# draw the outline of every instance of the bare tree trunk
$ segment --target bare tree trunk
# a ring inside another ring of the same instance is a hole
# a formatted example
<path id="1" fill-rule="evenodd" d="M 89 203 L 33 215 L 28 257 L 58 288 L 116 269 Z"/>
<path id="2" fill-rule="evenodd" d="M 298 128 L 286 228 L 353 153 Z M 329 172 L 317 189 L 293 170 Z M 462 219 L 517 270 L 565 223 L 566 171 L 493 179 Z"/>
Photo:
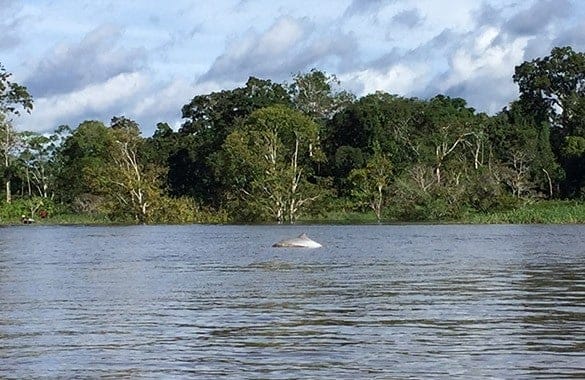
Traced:
<path id="1" fill-rule="evenodd" d="M 378 192 L 377 193 L 377 198 L 375 204 L 375 211 L 374 209 L 377 218 L 378 224 L 381 220 L 381 213 L 383 201 L 383 186 L 379 185 L 377 187 Z"/>
<path id="2" fill-rule="evenodd" d="M 289 207 L 289 223 L 293 224 L 296 217 L 297 206 L 296 193 L 300 178 L 300 175 L 298 167 L 298 161 L 299 141 L 298 137 L 295 141 L 295 148 L 293 156 L 291 160 L 291 164 L 292 170 L 290 202 Z"/>
<path id="3" fill-rule="evenodd" d="M 542 169 L 546 176 L 548 181 L 549 189 L 549 198 L 552 198 L 553 196 L 553 187 L 552 180 L 550 176 L 548 171 L 544 168 Z"/>
<path id="4" fill-rule="evenodd" d="M 10 180 L 6 180 L 6 203 L 11 203 L 11 184 Z"/>
<path id="5" fill-rule="evenodd" d="M 437 179 L 437 184 L 440 185 L 441 183 L 441 167 L 446 157 L 451 154 L 460 143 L 466 142 L 465 137 L 471 134 L 469 133 L 465 133 L 457 138 L 457 140 L 449 147 L 448 143 L 444 142 L 436 146 L 436 159 L 437 163 L 435 167 L 435 171 Z"/>
<path id="6" fill-rule="evenodd" d="M 9 147 L 9 133 L 7 128 L 6 133 L 6 140 L 3 148 L 4 152 L 4 165 L 5 169 L 8 169 L 9 165 L 9 151 L 8 153 Z M 11 186 L 10 181 L 10 173 L 6 173 L 7 177 L 5 185 L 6 191 L 6 203 L 11 203 L 11 194 L 10 190 Z M 8 126 L 5 127 L 8 128 Z"/>
<path id="7" fill-rule="evenodd" d="M 10 150 L 12 146 L 10 125 L 8 123 L 4 123 L 4 128 L 3 132 L 4 134 L 2 144 L 2 149 L 4 156 L 4 165 L 5 169 L 8 169 L 10 165 L 10 160 L 9 158 Z M 11 203 L 12 198 L 10 189 L 11 189 L 10 173 L 6 173 L 7 177 L 5 185 L 6 187 L 6 203 Z M 0 116 L 4 116 L 1 113 Z M 4 120 L 4 118 L 0 119 L 0 120 Z"/>
<path id="8" fill-rule="evenodd" d="M 476 146 L 476 149 L 474 153 L 474 167 L 477 171 L 478 167 L 479 169 L 480 163 L 479 157 L 481 149 L 481 144 L 478 143 Z"/>
<path id="9" fill-rule="evenodd" d="M 441 166 L 440 164 L 436 166 L 435 171 L 436 176 L 437 180 L 437 184 L 440 185 L 441 183 L 441 171 L 440 166 Z"/>
<path id="10" fill-rule="evenodd" d="M 32 195 L 32 189 L 31 185 L 30 174 L 27 166 L 25 172 L 26 173 L 26 177 L 27 187 L 29 197 L 33 196 Z"/>

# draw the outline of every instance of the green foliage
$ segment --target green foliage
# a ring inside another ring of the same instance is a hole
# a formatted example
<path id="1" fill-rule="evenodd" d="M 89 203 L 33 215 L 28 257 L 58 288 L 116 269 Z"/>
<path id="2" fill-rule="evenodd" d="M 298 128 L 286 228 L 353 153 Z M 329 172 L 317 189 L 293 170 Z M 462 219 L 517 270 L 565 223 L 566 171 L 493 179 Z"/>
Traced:
<path id="1" fill-rule="evenodd" d="M 333 159 L 332 168 L 333 166 L 332 172 L 334 180 L 334 186 L 340 196 L 349 196 L 351 191 L 351 183 L 348 178 L 350 172 L 364 167 L 365 163 L 364 155 L 361 149 L 348 146 L 340 146 L 337 150 Z"/>
<path id="2" fill-rule="evenodd" d="M 68 204 L 73 204 L 77 199 L 85 194 L 92 194 L 91 183 L 93 179 L 93 173 L 98 171 L 107 166 L 107 162 L 109 155 L 109 150 L 112 144 L 112 136 L 109 130 L 102 122 L 96 121 L 85 121 L 76 128 L 71 135 L 66 138 L 58 152 L 56 158 L 60 167 L 55 176 L 56 190 L 58 199 Z"/>
<path id="3" fill-rule="evenodd" d="M 222 189 L 222 178 L 214 175 L 215 160 L 228 135 L 244 122 L 249 115 L 256 110 L 273 105 L 290 105 L 290 96 L 282 85 L 274 83 L 269 80 L 264 80 L 251 77 L 244 87 L 196 96 L 182 108 L 182 114 L 186 121 L 180 128 L 179 133 L 181 140 L 178 147 L 169 158 L 169 183 L 171 193 L 175 195 L 188 195 L 214 206 L 219 206 Z"/>
<path id="4" fill-rule="evenodd" d="M 477 173 L 474 173 L 476 177 L 469 180 L 466 187 L 465 199 L 461 201 L 468 203 L 469 208 L 475 211 L 484 213 L 493 211 L 513 209 L 519 203 L 519 199 L 512 196 L 498 180 L 490 170 L 482 167 Z"/>
<path id="5" fill-rule="evenodd" d="M 585 138 L 578 136 L 568 136 L 565 138 L 565 142 L 562 147 L 562 153 L 564 157 L 571 158 L 576 158 L 585 155 Z"/>
<path id="6" fill-rule="evenodd" d="M 309 118 L 301 113 L 284 106 L 277 105 L 258 110 L 251 114 L 245 125 L 228 136 L 223 147 L 222 168 L 228 168 L 226 180 L 230 190 L 225 196 L 243 208 L 240 212 L 250 218 L 265 220 L 294 222 L 310 202 L 319 197 L 319 189 L 307 180 L 311 170 L 310 163 L 319 159 L 318 131 L 320 127 Z"/>
<path id="7" fill-rule="evenodd" d="M 293 77 L 294 81 L 289 87 L 289 92 L 291 96 L 294 107 L 317 122 L 325 122 L 338 112 L 346 107 L 353 102 L 354 96 L 346 91 L 336 90 L 339 86 L 339 81 L 334 75 L 330 75 L 319 70 L 313 69 L 307 73 L 298 73 Z"/>
<path id="8" fill-rule="evenodd" d="M 203 210 L 193 199 L 186 197 L 175 198 L 166 196 L 162 196 L 152 208 L 151 213 L 151 223 L 162 224 L 175 224 L 198 223 L 223 223 L 227 221 L 227 214 L 224 212 L 211 212 L 207 210 Z"/>
<path id="9" fill-rule="evenodd" d="M 549 56 L 535 59 L 529 62 L 525 62 L 515 68 L 514 81 L 518 84 L 521 95 L 521 100 L 527 103 L 532 110 L 536 111 L 537 121 L 544 122 L 553 119 L 553 126 L 567 127 L 571 116 L 567 111 L 571 109 L 576 101 L 581 101 L 585 93 L 585 54 L 574 52 L 572 48 L 568 46 L 553 48 Z"/>
<path id="10" fill-rule="evenodd" d="M 6 71 L 3 65 L 0 62 L 0 114 L 5 115 L 11 115 L 9 114 L 19 115 L 21 109 L 29 113 L 33 108 L 33 99 L 26 87 L 10 80 L 12 74 Z"/>
<path id="11" fill-rule="evenodd" d="M 484 214 L 476 214 L 471 216 L 467 221 L 474 223 L 524 224 L 548 224 L 577 223 L 581 224 L 585 223 L 585 203 L 572 201 L 545 201 L 522 205 L 510 211 L 502 211 Z"/>
<path id="12" fill-rule="evenodd" d="M 12 74 L 6 71 L 0 62 L 0 154 L 2 155 L 3 177 L 5 188 L 6 202 L 10 203 L 12 199 L 12 183 L 15 171 L 14 164 L 14 154 L 18 147 L 19 139 L 18 135 L 12 125 L 12 117 L 20 115 L 20 111 L 23 110 L 30 113 L 33 107 L 33 101 L 32 97 L 28 92 L 27 88 L 10 80 Z"/>
<path id="13" fill-rule="evenodd" d="M 140 136 L 140 130 L 138 124 L 131 120 L 124 118 L 114 118 L 110 129 L 108 129 L 107 148 L 108 154 L 103 158 L 106 164 L 99 167 L 87 167 L 87 173 L 88 183 L 92 193 L 103 197 L 106 212 L 110 218 L 124 222 L 151 223 L 156 221 L 151 209 L 163 198 L 161 186 L 164 177 L 165 169 L 159 166 L 150 164 L 144 161 L 141 156 L 144 141 Z"/>
<path id="14" fill-rule="evenodd" d="M 376 142 L 374 145 L 374 153 L 368 160 L 364 168 L 354 169 L 349 174 L 349 181 L 352 185 L 351 195 L 356 199 L 358 203 L 366 206 L 373 210 L 379 222 L 382 217 L 382 213 L 387 201 L 387 195 L 391 177 L 392 169 L 392 165 L 389 159 L 381 150 L 380 145 Z"/>
<path id="15" fill-rule="evenodd" d="M 525 62 L 515 68 L 514 81 L 518 84 L 520 92 L 520 101 L 538 126 L 550 123 L 550 141 L 555 157 L 550 157 L 548 151 L 544 150 L 546 161 L 550 163 L 556 158 L 557 164 L 561 165 L 564 172 L 557 175 L 548 175 L 559 184 L 563 196 L 578 196 L 581 188 L 585 185 L 585 176 L 582 172 L 584 163 L 572 157 L 562 157 L 567 152 L 566 137 L 577 136 L 585 137 L 584 123 L 585 109 L 585 53 L 574 52 L 572 47 L 555 47 L 547 57 L 535 59 L 529 62 Z M 544 139 L 549 137 L 547 133 L 542 133 L 538 142 L 541 147 L 545 146 Z M 553 169 L 552 164 L 548 168 L 542 167 L 549 173 L 561 172 Z"/>
<path id="16" fill-rule="evenodd" d="M 48 198 L 40 197 L 31 197 L 14 199 L 11 203 L 0 203 L 0 223 L 19 223 L 22 216 L 33 219 L 37 222 L 43 221 L 42 220 L 41 214 L 49 221 L 56 216 L 59 215 L 65 211 L 63 206 Z"/>
<path id="17" fill-rule="evenodd" d="M 10 82 L 10 75 L 0 66 L 0 123 L 3 189 L 7 200 L 15 199 L 14 203 L 0 205 L 1 222 L 17 222 L 22 214 L 36 216 L 41 208 L 49 212 L 48 221 L 84 221 L 126 223 L 211 223 L 231 221 L 250 222 L 343 219 L 365 221 L 425 221 L 502 220 L 529 222 L 568 220 L 581 221 L 580 204 L 571 209 L 566 204 L 544 203 L 533 206 L 534 199 L 585 198 L 585 55 L 568 48 L 554 48 L 549 56 L 518 65 L 513 79 L 519 85 L 521 97 L 495 116 L 477 113 L 463 99 L 440 95 L 427 100 L 376 92 L 357 99 L 341 89 L 335 76 L 316 70 L 296 74 L 289 85 L 251 77 L 243 87 L 196 96 L 182 108 L 185 122 L 176 133 L 166 122 L 157 124 L 153 137 L 142 138 L 139 124 L 124 116 L 113 117 L 108 127 L 102 121 L 85 121 L 72 131 L 63 126 L 50 135 L 14 131 L 11 117 L 32 109 L 32 100 L 23 86 Z"/>
<path id="18" fill-rule="evenodd" d="M 29 215 L 30 211 L 27 203 L 23 200 L 14 200 L 9 203 L 4 202 L 0 203 L 0 221 L 3 223 L 15 223 L 19 222 L 22 215 Z"/>
<path id="19" fill-rule="evenodd" d="M 390 210 L 390 218 L 395 220 L 406 221 L 451 221 L 458 220 L 467 210 L 467 204 L 463 201 L 464 195 L 460 188 L 452 187 L 441 187 L 434 185 L 426 189 L 422 188 L 411 179 L 400 178 L 395 182 L 394 189 L 393 206 Z"/>

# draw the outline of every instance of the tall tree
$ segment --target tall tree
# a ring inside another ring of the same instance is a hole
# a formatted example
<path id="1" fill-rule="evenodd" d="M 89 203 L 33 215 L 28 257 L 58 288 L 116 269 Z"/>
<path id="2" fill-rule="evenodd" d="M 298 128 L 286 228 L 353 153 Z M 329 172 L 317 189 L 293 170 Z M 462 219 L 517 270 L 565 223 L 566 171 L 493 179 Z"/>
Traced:
<path id="1" fill-rule="evenodd" d="M 585 165 L 585 155 L 566 155 L 567 149 L 566 145 L 573 141 L 575 137 L 585 137 L 585 132 L 582 127 L 585 114 L 585 54 L 573 51 L 571 47 L 555 47 L 548 56 L 523 63 L 515 68 L 514 81 L 518 84 L 521 95 L 520 100 L 529 112 L 529 116 L 534 118 L 534 125 L 550 125 L 550 139 L 552 148 L 563 168 L 566 175 L 561 187 L 564 194 L 570 196 L 585 195 L 585 176 L 580 169 Z"/>
<path id="2" fill-rule="evenodd" d="M 0 143 L 0 149 L 3 156 L 4 178 L 7 204 L 11 202 L 11 187 L 10 183 L 12 175 L 11 162 L 14 148 L 18 142 L 18 138 L 12 124 L 12 117 L 20 115 L 21 110 L 31 113 L 33 106 L 33 100 L 26 87 L 10 80 L 11 75 L 0 62 L 0 132 L 1 136 Z"/>
<path id="3" fill-rule="evenodd" d="M 307 206 L 319 196 L 319 191 L 308 181 L 311 161 L 319 158 L 318 130 L 319 126 L 309 118 L 301 113 L 280 104 L 258 110 L 251 114 L 245 125 L 231 133 L 224 143 L 223 168 L 231 168 L 230 172 L 225 173 L 230 180 L 233 191 L 244 201 L 240 204 L 252 209 L 249 214 L 262 218 L 268 218 L 276 221 L 293 223 Z"/>
<path id="4" fill-rule="evenodd" d="M 521 95 L 520 99 L 528 105 L 538 116 L 541 122 L 549 122 L 555 127 L 561 127 L 563 134 L 572 134 L 572 130 L 567 130 L 575 116 L 573 112 L 575 104 L 580 102 L 585 93 L 585 54 L 575 52 L 570 46 L 553 48 L 549 56 L 535 59 L 529 62 L 525 62 L 515 68 L 514 81 L 518 84 Z"/>
<path id="5" fill-rule="evenodd" d="M 420 152 L 415 138 L 424 122 L 426 103 L 416 98 L 404 98 L 382 92 L 378 92 L 363 97 L 335 115 L 331 121 L 327 124 L 324 136 L 324 147 L 331 162 L 335 162 L 331 158 L 335 156 L 338 149 L 344 146 L 348 146 L 359 149 L 366 154 L 372 154 L 374 142 L 378 142 L 383 152 L 390 154 L 394 166 L 397 168 L 414 159 Z"/>
<path id="6" fill-rule="evenodd" d="M 437 95 L 429 101 L 427 109 L 428 118 L 424 131 L 426 135 L 424 138 L 435 173 L 437 185 L 441 186 L 443 179 L 443 171 L 447 163 L 449 158 L 457 155 L 466 145 L 469 146 L 472 136 L 480 131 L 475 130 L 474 115 L 475 110 L 472 108 L 468 108 L 465 100 L 460 98 L 452 98 L 442 95 Z"/>
<path id="7" fill-rule="evenodd" d="M 65 131 L 65 127 L 58 127 L 56 132 L 50 135 L 44 135 L 39 133 L 29 132 L 25 132 L 21 133 L 22 147 L 19 157 L 19 161 L 23 164 L 23 168 L 29 196 L 36 195 L 42 198 L 52 198 L 54 194 L 54 172 L 56 167 L 54 158 L 58 148 L 62 141 L 62 137 L 61 133 Z"/>
<path id="8" fill-rule="evenodd" d="M 114 117 L 111 122 L 111 127 L 108 131 L 112 137 L 108 141 L 108 155 L 104 166 L 96 168 L 91 172 L 92 184 L 97 193 L 103 194 L 106 201 L 106 212 L 115 219 L 126 220 L 129 215 L 135 223 L 147 223 L 153 220 L 151 208 L 161 197 L 161 184 L 163 171 L 161 167 L 147 163 L 141 157 L 141 150 L 145 140 L 140 135 L 139 125 L 135 121 L 122 117 Z"/>
<path id="9" fill-rule="evenodd" d="M 189 195 L 214 206 L 218 206 L 219 202 L 218 196 L 221 192 L 221 178 L 215 177 L 213 169 L 213 162 L 227 136 L 238 126 L 254 111 L 261 108 L 277 104 L 290 105 L 290 98 L 284 87 L 271 81 L 250 77 L 244 87 L 197 96 L 182 108 L 183 116 L 186 120 L 179 130 L 181 138 L 180 147 L 170 158 L 169 182 L 171 186 L 171 192 L 175 195 Z"/>
<path id="10" fill-rule="evenodd" d="M 142 154 L 145 161 L 160 167 L 166 168 L 163 183 L 161 183 L 165 191 L 172 189 L 174 193 L 185 194 L 178 186 L 174 186 L 170 181 L 171 178 L 177 179 L 181 179 L 189 175 L 180 166 L 176 159 L 179 154 L 178 151 L 188 145 L 189 136 L 182 136 L 175 132 L 167 123 L 160 122 L 156 124 L 156 129 L 151 137 L 145 139 L 142 149 Z M 172 176 L 169 173 L 171 164 L 174 172 Z"/>
<path id="11" fill-rule="evenodd" d="M 390 181 L 392 168 L 390 159 L 381 151 L 379 144 L 375 141 L 374 148 L 374 153 L 367 162 L 364 168 L 352 170 L 349 176 L 349 181 L 353 184 L 352 195 L 358 199 L 358 202 L 366 205 L 374 211 L 374 212 L 379 223 L 382 217 L 382 212 L 386 202 L 387 191 Z"/>
<path id="12" fill-rule="evenodd" d="M 107 127 L 101 121 L 84 121 L 67 137 L 58 151 L 56 157 L 59 167 L 55 177 L 58 199 L 68 205 L 73 205 L 76 211 L 95 211 L 99 204 L 99 194 L 95 194 L 90 182 L 93 178 L 90 174 L 107 165 L 112 136 Z"/>
<path id="13" fill-rule="evenodd" d="M 340 83 L 335 75 L 330 75 L 322 71 L 313 68 L 309 73 L 299 73 L 295 75 L 289 89 L 294 107 L 319 123 L 329 119 L 335 114 L 346 107 L 353 102 L 355 98 L 353 94 L 340 89 Z"/>
<path id="14" fill-rule="evenodd" d="M 499 162 L 504 169 L 495 173 L 510 189 L 515 197 L 524 197 L 536 193 L 552 197 L 554 192 L 553 184 L 562 178 L 562 170 L 556 160 L 550 142 L 550 129 L 548 123 L 538 123 L 530 109 L 526 107 L 526 103 L 521 101 L 514 101 L 500 113 L 492 118 L 488 124 L 490 148 L 495 164 L 490 167 L 497 168 Z"/>

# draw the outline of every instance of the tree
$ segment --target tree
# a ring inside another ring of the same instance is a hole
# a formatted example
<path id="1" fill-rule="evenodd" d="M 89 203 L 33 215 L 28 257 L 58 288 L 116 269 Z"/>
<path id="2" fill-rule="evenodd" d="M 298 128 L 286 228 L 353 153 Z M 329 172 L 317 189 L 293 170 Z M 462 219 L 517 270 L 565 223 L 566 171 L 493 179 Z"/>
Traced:
<path id="1" fill-rule="evenodd" d="M 270 81 L 251 77 L 244 87 L 197 96 L 182 108 L 183 118 L 187 119 L 179 130 L 180 140 L 178 149 L 171 155 L 169 165 L 169 182 L 172 194 L 179 196 L 188 195 L 215 206 L 219 206 L 219 199 L 222 192 L 222 180 L 214 175 L 214 162 L 227 136 L 245 121 L 248 116 L 257 109 L 277 104 L 290 105 L 290 97 L 283 86 Z"/>
<path id="2" fill-rule="evenodd" d="M 6 119 L 6 115 L 0 112 L 0 133 L 1 137 L 0 144 L 0 150 L 2 154 L 2 162 L 4 171 L 3 175 L 5 184 L 5 189 L 6 203 L 11 203 L 12 198 L 11 191 L 11 181 L 14 175 L 13 158 L 14 155 L 19 142 L 18 136 L 10 121 Z"/>
<path id="3" fill-rule="evenodd" d="M 152 136 L 146 139 L 145 146 L 143 151 L 148 161 L 156 163 L 162 166 L 168 166 L 169 158 L 173 152 L 175 152 L 177 148 L 179 137 L 167 123 L 160 122 L 156 124 L 156 129 Z"/>
<path id="4" fill-rule="evenodd" d="M 336 155 L 336 151 L 343 146 L 349 146 L 360 150 L 368 155 L 373 153 L 374 142 L 378 142 L 383 152 L 387 153 L 392 160 L 392 164 L 397 169 L 416 159 L 420 155 L 417 137 L 421 133 L 420 129 L 425 122 L 426 103 L 416 98 L 404 98 L 382 92 L 377 92 L 361 98 L 342 111 L 336 114 L 326 127 L 324 147 L 330 160 Z"/>
<path id="5" fill-rule="evenodd" d="M 331 164 L 333 168 L 331 172 L 334 177 L 334 183 L 338 196 L 346 196 L 350 195 L 351 189 L 351 183 L 348 179 L 349 174 L 353 171 L 364 167 L 366 160 L 365 162 L 364 154 L 361 149 L 350 146 L 340 146 L 336 151 Z"/>
<path id="6" fill-rule="evenodd" d="M 20 115 L 20 111 L 23 110 L 30 113 L 33 107 L 33 100 L 26 87 L 10 80 L 12 74 L 6 71 L 3 65 L 0 63 L 0 132 L 1 136 L 0 149 L 3 155 L 4 177 L 6 193 L 6 202 L 11 203 L 11 179 L 12 175 L 11 166 L 12 156 L 18 141 L 17 135 L 14 130 L 11 117 Z"/>
<path id="7" fill-rule="evenodd" d="M 554 127 L 567 128 L 575 115 L 571 111 L 576 103 L 585 95 L 585 54 L 574 52 L 572 47 L 554 47 L 549 56 L 535 59 L 529 62 L 525 62 L 515 68 L 514 81 L 518 84 L 521 95 L 520 99 L 530 105 L 532 110 L 537 112 L 541 122 L 550 122 Z M 563 133 L 571 134 L 572 131 L 568 130 Z"/>
<path id="8" fill-rule="evenodd" d="M 368 161 L 364 168 L 352 170 L 349 176 L 349 181 L 353 184 L 352 195 L 358 199 L 358 202 L 365 204 L 374 211 L 374 212 L 379 223 L 382 216 L 382 211 L 385 204 L 387 189 L 390 181 L 392 166 L 390 161 L 382 152 L 377 141 L 374 146 L 374 154 Z"/>
<path id="9" fill-rule="evenodd" d="M 6 116 L 11 115 L 20 115 L 21 109 L 30 113 L 33 108 L 33 100 L 26 87 L 10 80 L 12 74 L 6 71 L 3 65 L 0 62 L 0 111 Z"/>
<path id="10" fill-rule="evenodd" d="M 561 185 L 564 194 L 572 196 L 579 194 L 580 188 L 584 186 L 584 176 L 579 168 L 583 165 L 578 158 L 562 156 L 566 150 L 563 146 L 571 135 L 585 137 L 582 126 L 585 115 L 585 53 L 574 52 L 572 47 L 554 47 L 549 56 L 523 63 L 515 68 L 514 81 L 518 84 L 520 92 L 520 102 L 534 120 L 535 125 L 550 125 L 550 138 L 552 149 L 563 168 L 566 175 Z M 555 179 L 553 175 L 549 175 L 551 182 Z"/>
<path id="11" fill-rule="evenodd" d="M 585 96 L 582 96 L 572 104 L 570 112 L 572 116 L 567 129 L 571 132 L 560 141 L 559 160 L 563 167 L 566 174 L 566 178 L 564 184 L 565 192 L 572 196 L 585 198 L 585 151 L 584 147 L 585 135 Z"/>
<path id="12" fill-rule="evenodd" d="M 452 98 L 442 95 L 438 95 L 429 101 L 427 109 L 428 119 L 426 123 L 424 143 L 427 147 L 428 156 L 433 165 L 437 183 L 440 186 L 443 180 L 443 170 L 446 165 L 448 158 L 455 156 L 462 147 L 471 145 L 470 141 L 473 136 L 477 136 L 478 130 L 475 129 L 474 108 L 468 108 L 465 100 L 458 98 Z M 459 155 L 459 157 L 464 157 L 464 155 Z"/>
<path id="13" fill-rule="evenodd" d="M 340 83 L 336 76 L 328 74 L 317 69 L 313 69 L 307 73 L 299 73 L 295 75 L 289 89 L 294 107 L 317 122 L 321 122 L 329 119 L 335 114 L 346 107 L 353 102 L 355 97 L 351 93 L 344 91 L 338 89 Z"/>
<path id="14" fill-rule="evenodd" d="M 85 121 L 66 139 L 55 157 L 59 190 L 59 199 L 73 207 L 74 211 L 81 213 L 106 214 L 112 221 L 140 223 L 168 222 L 191 222 L 209 219 L 192 199 L 185 197 L 170 197 L 165 194 L 164 180 L 167 168 L 159 162 L 159 155 L 153 158 L 152 145 L 146 150 L 146 140 L 142 138 L 139 125 L 131 119 L 122 116 L 112 118 L 109 128 L 99 121 Z M 168 125 L 160 125 L 159 132 L 172 135 L 172 131 L 167 130 Z M 164 138 L 156 133 L 157 138 Z"/>
<path id="15" fill-rule="evenodd" d="M 140 135 L 139 125 L 135 121 L 122 117 L 114 117 L 111 122 L 111 128 L 107 131 L 110 135 L 108 141 L 108 154 L 104 166 L 90 169 L 91 183 L 94 192 L 103 195 L 106 201 L 106 211 L 112 218 L 120 220 L 127 220 L 129 215 L 135 223 L 147 223 L 154 220 L 150 209 L 161 197 L 161 184 L 164 172 L 161 166 L 152 165 L 142 160 L 140 155 L 144 141 Z"/>
<path id="16" fill-rule="evenodd" d="M 539 123 L 525 103 L 521 101 L 514 101 L 500 113 L 492 118 L 488 124 L 488 130 L 490 149 L 493 156 L 492 168 L 500 168 L 504 169 L 494 173 L 508 186 L 516 197 L 525 197 L 540 194 L 552 197 L 554 192 L 554 184 L 561 180 L 563 172 L 556 159 L 551 146 L 550 129 L 548 122 Z M 515 183 L 521 184 L 518 187 Z"/>
<path id="17" fill-rule="evenodd" d="M 171 178 L 169 165 L 172 163 L 172 167 L 173 173 L 172 178 L 177 179 L 188 176 L 190 174 L 182 170 L 176 159 L 179 150 L 188 145 L 189 136 L 182 136 L 175 132 L 167 123 L 159 122 L 153 135 L 145 140 L 141 150 L 144 161 L 160 167 L 165 168 L 165 173 L 163 183 L 161 183 L 162 189 L 166 191 L 172 188 L 179 196 L 186 193 L 170 182 Z"/>
<path id="18" fill-rule="evenodd" d="M 259 218 L 269 218 L 278 222 L 294 222 L 302 211 L 320 195 L 318 189 L 308 181 L 311 161 L 319 159 L 318 131 L 320 127 L 309 118 L 301 113 L 280 104 L 258 110 L 251 114 L 244 126 L 231 133 L 223 146 L 222 163 L 221 167 L 229 170 L 225 174 L 231 185 L 232 193 L 246 201 L 238 204 L 247 206 L 249 215 L 255 215 Z"/>
<path id="19" fill-rule="evenodd" d="M 62 202 L 73 206 L 76 211 L 83 212 L 99 212 L 100 195 L 95 193 L 91 185 L 92 175 L 101 168 L 107 166 L 110 152 L 112 136 L 107 127 L 100 121 L 84 121 L 66 138 L 56 154 L 57 167 L 55 178 L 58 199 Z"/>
<path id="20" fill-rule="evenodd" d="M 25 132 L 21 133 L 22 147 L 18 160 L 22 163 L 25 174 L 25 176 L 29 198 L 35 194 L 42 198 L 48 198 L 53 196 L 53 182 L 52 174 L 53 164 L 53 159 L 57 146 L 58 140 L 58 136 L 55 134 L 48 136 L 32 132 Z"/>

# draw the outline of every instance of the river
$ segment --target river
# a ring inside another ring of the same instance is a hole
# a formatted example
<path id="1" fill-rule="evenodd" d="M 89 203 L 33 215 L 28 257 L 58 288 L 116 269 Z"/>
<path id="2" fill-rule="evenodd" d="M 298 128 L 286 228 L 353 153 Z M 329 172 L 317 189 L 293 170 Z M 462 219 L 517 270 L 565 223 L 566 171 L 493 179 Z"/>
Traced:
<path id="1" fill-rule="evenodd" d="M 105 227 L 69 226 L 17 226 L 0 228 L 0 378 L 198 378 L 343 379 L 434 378 L 585 378 L 585 225 L 548 226 L 471 225 L 269 226 L 191 226 Z M 325 247 L 316 249 L 271 248 L 273 242 L 305 232 Z"/>

